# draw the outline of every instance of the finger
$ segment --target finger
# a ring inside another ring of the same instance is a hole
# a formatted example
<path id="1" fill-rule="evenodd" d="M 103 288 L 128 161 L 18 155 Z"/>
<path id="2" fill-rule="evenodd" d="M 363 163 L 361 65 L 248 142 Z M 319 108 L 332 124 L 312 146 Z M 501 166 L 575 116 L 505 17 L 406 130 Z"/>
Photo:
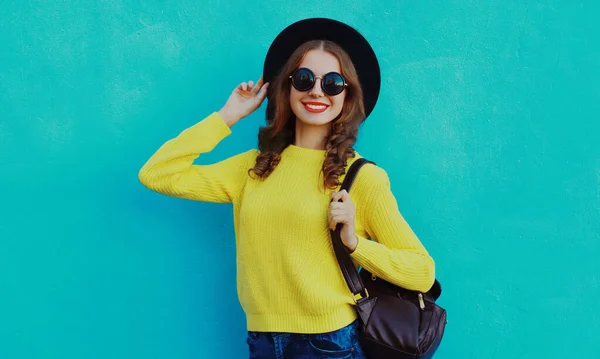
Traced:
<path id="1" fill-rule="evenodd" d="M 267 88 L 268 88 L 270 83 L 267 83 L 263 85 L 257 95 L 258 99 L 262 101 L 263 100 L 267 93 Z"/>
<path id="2" fill-rule="evenodd" d="M 328 223 L 329 229 L 334 230 L 335 230 L 335 225 L 337 225 L 333 222 L 333 218 L 330 212 L 328 215 Z"/>
<path id="3" fill-rule="evenodd" d="M 341 192 L 334 192 L 332 196 L 332 202 L 338 202 L 341 198 L 342 200 L 343 194 L 342 192 Z"/>
<path id="4" fill-rule="evenodd" d="M 333 217 L 337 215 L 344 215 L 348 212 L 346 210 L 342 209 L 339 209 L 335 210 L 331 210 L 330 212 L 330 216 Z"/>
<path id="5" fill-rule="evenodd" d="M 332 229 L 335 229 L 336 224 L 338 223 L 348 216 L 345 212 L 338 212 L 336 213 L 331 213 L 330 216 L 330 227 L 332 227 Z"/>
<path id="6" fill-rule="evenodd" d="M 344 222 L 342 219 L 334 217 L 332 217 L 330 224 L 330 229 L 335 231 L 338 225 L 339 224 L 344 224 Z"/>
<path id="7" fill-rule="evenodd" d="M 342 202 L 331 202 L 330 205 L 330 209 L 332 210 L 339 209 L 343 209 L 347 206 Z"/>
<path id="8" fill-rule="evenodd" d="M 248 86 L 246 82 L 244 82 L 240 85 L 240 89 L 244 91 L 247 91 Z"/>
<path id="9" fill-rule="evenodd" d="M 252 91 L 254 87 L 254 81 L 250 80 L 249 82 L 248 80 L 248 88 Z"/>
<path id="10" fill-rule="evenodd" d="M 347 202 L 351 201 L 351 199 L 349 193 L 345 190 L 340 191 L 342 202 Z"/>
<path id="11" fill-rule="evenodd" d="M 348 220 L 348 216 L 344 215 L 335 215 L 337 216 L 332 216 L 332 221 L 337 225 L 338 223 L 342 223 L 345 224 Z"/>
<path id="12" fill-rule="evenodd" d="M 261 77 L 255 85 L 254 84 L 252 81 L 249 82 L 253 84 L 253 87 L 251 91 L 253 93 L 256 95 L 261 89 L 263 85 L 262 75 Z"/>

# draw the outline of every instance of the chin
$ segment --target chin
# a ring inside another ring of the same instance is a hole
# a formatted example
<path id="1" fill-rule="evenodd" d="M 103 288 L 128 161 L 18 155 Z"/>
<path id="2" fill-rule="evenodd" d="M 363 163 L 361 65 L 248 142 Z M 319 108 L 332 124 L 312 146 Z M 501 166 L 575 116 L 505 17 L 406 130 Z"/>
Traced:
<path id="1" fill-rule="evenodd" d="M 297 117 L 300 121 L 306 124 L 311 125 L 324 125 L 330 123 L 333 119 L 332 117 L 328 116 L 318 116 L 311 115 L 307 116 L 301 116 Z"/>

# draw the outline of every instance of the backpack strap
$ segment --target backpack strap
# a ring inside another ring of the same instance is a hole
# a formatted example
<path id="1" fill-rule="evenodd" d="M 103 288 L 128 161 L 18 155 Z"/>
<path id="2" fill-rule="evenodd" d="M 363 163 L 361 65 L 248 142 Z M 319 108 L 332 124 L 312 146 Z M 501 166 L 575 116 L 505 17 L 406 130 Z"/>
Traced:
<path id="1" fill-rule="evenodd" d="M 369 297 L 365 292 L 365 287 L 351 257 L 341 239 L 341 235 L 340 235 L 343 224 L 339 223 L 334 230 L 330 230 L 333 244 L 334 251 L 338 261 L 341 270 L 349 288 L 355 297 L 357 294 L 361 294 L 363 298 Z M 357 174 L 362 166 L 368 163 L 374 164 L 376 163 L 363 158 L 359 158 L 350 167 L 345 177 L 340 190 L 345 190 L 349 193 Z"/>

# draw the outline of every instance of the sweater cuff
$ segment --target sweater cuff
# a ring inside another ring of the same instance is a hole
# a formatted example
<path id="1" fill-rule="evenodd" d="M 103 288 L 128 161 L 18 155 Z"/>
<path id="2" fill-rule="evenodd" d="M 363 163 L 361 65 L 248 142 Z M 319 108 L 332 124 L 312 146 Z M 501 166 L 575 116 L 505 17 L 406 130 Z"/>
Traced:
<path id="1" fill-rule="evenodd" d="M 358 244 L 354 251 L 349 255 L 360 265 L 365 267 L 365 263 L 370 263 L 378 257 L 378 246 L 379 244 L 371 240 L 361 236 L 357 234 Z"/>
<path id="2" fill-rule="evenodd" d="M 213 130 L 215 135 L 222 139 L 226 137 L 232 133 L 230 128 L 221 117 L 218 112 L 214 112 L 211 114 L 201 122 L 204 123 Z"/>
<path id="3" fill-rule="evenodd" d="M 203 153 L 211 151 L 218 143 L 231 134 L 231 130 L 217 112 L 214 112 L 207 117 L 181 132 L 174 141 L 181 144 L 184 144 L 184 147 L 190 150 Z"/>

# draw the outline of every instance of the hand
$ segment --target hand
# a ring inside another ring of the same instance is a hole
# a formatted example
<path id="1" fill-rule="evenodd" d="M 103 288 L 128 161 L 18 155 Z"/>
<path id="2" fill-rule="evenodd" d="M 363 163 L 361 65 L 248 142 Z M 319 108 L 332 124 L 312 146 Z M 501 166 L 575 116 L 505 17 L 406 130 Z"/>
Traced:
<path id="1" fill-rule="evenodd" d="M 249 115 L 259 107 L 266 96 L 267 90 L 269 83 L 263 84 L 263 78 L 261 77 L 255 86 L 254 81 L 244 82 L 236 87 L 228 99 L 225 105 L 219 111 L 220 115 L 230 128 L 241 119 Z"/>
<path id="2" fill-rule="evenodd" d="M 332 202 L 330 203 L 328 216 L 329 226 L 331 230 L 335 230 L 338 223 L 342 223 L 343 225 L 340 233 L 342 242 L 349 250 L 351 252 L 353 252 L 358 244 L 358 239 L 355 230 L 355 226 L 356 208 L 351 199 L 349 193 L 345 190 L 332 193 Z"/>

